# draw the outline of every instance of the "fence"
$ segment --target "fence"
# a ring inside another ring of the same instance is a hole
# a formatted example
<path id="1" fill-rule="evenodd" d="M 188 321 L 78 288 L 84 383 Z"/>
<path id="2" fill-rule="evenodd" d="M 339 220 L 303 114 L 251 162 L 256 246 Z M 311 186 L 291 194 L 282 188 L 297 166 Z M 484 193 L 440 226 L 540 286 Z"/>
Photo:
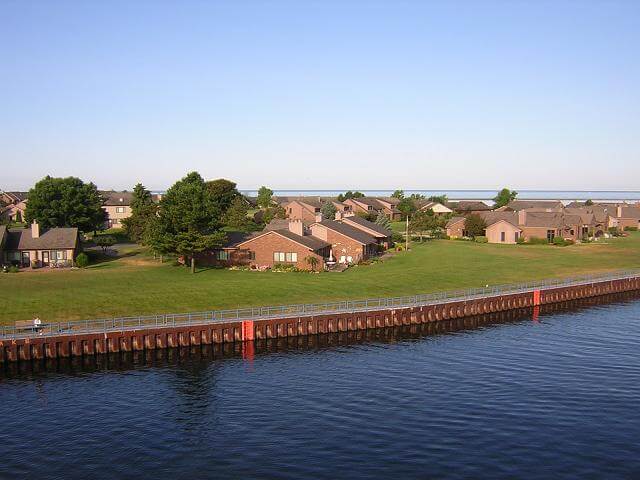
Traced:
<path id="1" fill-rule="evenodd" d="M 35 336 L 48 336 L 64 334 L 96 333 L 151 328 L 157 328 L 198 324 L 225 323 L 238 321 L 311 316 L 337 313 L 358 312 L 431 305 L 441 303 L 460 301 L 563 287 L 640 277 L 640 270 L 630 270 L 598 275 L 589 275 L 560 279 L 550 279 L 510 285 L 500 285 L 409 296 L 378 298 L 323 303 L 257 307 L 239 309 L 126 317 L 48 323 L 44 323 L 38 327 L 21 328 L 16 326 L 4 326 L 0 328 L 0 339 L 11 339 Z"/>

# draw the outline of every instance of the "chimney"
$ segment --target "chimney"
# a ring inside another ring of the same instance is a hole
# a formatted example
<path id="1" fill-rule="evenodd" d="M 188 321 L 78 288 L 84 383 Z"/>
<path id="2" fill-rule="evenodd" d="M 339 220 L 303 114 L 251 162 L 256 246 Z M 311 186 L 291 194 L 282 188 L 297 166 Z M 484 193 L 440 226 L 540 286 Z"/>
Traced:
<path id="1" fill-rule="evenodd" d="M 622 216 L 622 206 L 618 205 L 616 208 L 616 214 L 617 218 L 621 218 Z"/>
<path id="2" fill-rule="evenodd" d="M 289 231 L 295 234 L 302 236 L 304 235 L 304 229 L 302 220 L 293 220 L 289 221 Z"/>
<path id="3" fill-rule="evenodd" d="M 31 234 L 32 238 L 39 238 L 40 236 L 40 230 L 39 225 L 36 220 L 34 220 L 31 226 Z"/>
<path id="4" fill-rule="evenodd" d="M 335 219 L 336 221 L 340 221 L 343 217 L 343 212 L 337 210 L 335 214 Z"/>
<path id="5" fill-rule="evenodd" d="M 527 215 L 525 210 L 519 210 L 518 213 L 518 224 L 521 225 L 525 225 L 526 223 L 526 215 Z"/>
<path id="6" fill-rule="evenodd" d="M 323 220 L 322 213 L 316 213 L 315 218 L 315 222 L 322 222 Z"/>

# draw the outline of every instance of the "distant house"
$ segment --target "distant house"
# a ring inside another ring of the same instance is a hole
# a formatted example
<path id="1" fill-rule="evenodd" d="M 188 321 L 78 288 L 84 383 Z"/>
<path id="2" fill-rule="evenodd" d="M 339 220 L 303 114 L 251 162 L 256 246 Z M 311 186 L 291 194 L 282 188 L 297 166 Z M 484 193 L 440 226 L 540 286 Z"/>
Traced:
<path id="1" fill-rule="evenodd" d="M 133 193 L 125 191 L 123 192 L 105 191 L 101 193 L 103 200 L 103 210 L 105 210 L 107 217 L 105 221 L 105 228 L 122 228 L 122 220 L 131 216 L 131 201 L 133 198 Z"/>
<path id="2" fill-rule="evenodd" d="M 560 201 L 550 200 L 514 200 L 505 205 L 507 206 L 502 209 L 514 211 L 518 211 L 528 209 L 537 209 L 548 212 L 562 212 L 564 208 L 564 204 Z"/>
<path id="3" fill-rule="evenodd" d="M 441 216 L 453 213 L 453 210 L 450 208 L 437 202 L 428 201 L 419 205 L 419 210 L 426 212 L 430 210 L 437 216 Z"/>
<path id="4" fill-rule="evenodd" d="M 362 231 L 370 235 L 376 239 L 377 243 L 385 248 L 389 248 L 392 244 L 392 231 L 385 228 L 373 222 L 371 222 L 359 216 L 355 215 L 345 216 L 337 215 L 336 219 L 347 225 L 349 225 Z"/>
<path id="5" fill-rule="evenodd" d="M 331 220 L 325 220 L 311 224 L 309 228 L 312 236 L 330 244 L 333 258 L 339 263 L 347 264 L 356 263 L 376 255 L 378 251 L 378 242 L 376 238 L 360 229 L 348 224 Z"/>
<path id="6" fill-rule="evenodd" d="M 0 218 L 6 221 L 18 223 L 24 222 L 27 202 L 28 198 L 28 192 L 0 192 Z"/>
<path id="7" fill-rule="evenodd" d="M 401 219 L 402 213 L 397 209 L 398 199 L 384 198 L 360 197 L 356 198 L 347 199 L 342 203 L 348 206 L 353 213 L 358 214 L 365 214 L 374 216 L 381 212 L 382 212 L 392 221 L 397 221 Z"/>
<path id="8" fill-rule="evenodd" d="M 78 228 L 51 228 L 41 233 L 38 223 L 34 222 L 30 227 L 18 229 L 5 229 L 3 244 L 1 250 L 3 263 L 16 265 L 21 267 L 58 265 L 63 266 L 72 266 L 79 248 Z"/>
<path id="9" fill-rule="evenodd" d="M 474 213 L 491 210 L 491 207 L 485 203 L 481 201 L 475 201 L 461 200 L 454 202 L 447 202 L 447 207 L 452 210 L 456 213 L 467 215 L 467 214 Z"/>
<path id="10" fill-rule="evenodd" d="M 623 230 L 629 228 L 640 228 L 640 208 L 636 205 L 630 206 L 616 206 L 616 215 L 617 225 L 620 230 Z"/>
<path id="11" fill-rule="evenodd" d="M 283 205 L 284 206 L 287 217 L 292 220 L 301 220 L 309 223 L 317 221 L 321 215 L 321 211 L 322 203 L 316 200 L 308 198 L 299 199 L 291 201 Z"/>

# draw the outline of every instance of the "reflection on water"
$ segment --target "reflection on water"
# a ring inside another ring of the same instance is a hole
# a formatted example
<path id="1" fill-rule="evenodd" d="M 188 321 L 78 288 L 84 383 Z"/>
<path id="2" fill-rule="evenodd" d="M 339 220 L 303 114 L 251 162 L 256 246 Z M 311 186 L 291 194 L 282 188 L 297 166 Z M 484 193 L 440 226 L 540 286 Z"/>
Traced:
<path id="1" fill-rule="evenodd" d="M 640 420 L 636 412 L 640 399 L 640 294 L 626 293 L 544 307 L 539 311 L 527 309 L 442 322 L 365 331 L 259 341 L 252 345 L 232 344 L 8 364 L 0 370 L 1 478 L 390 478 L 640 478 Z"/>

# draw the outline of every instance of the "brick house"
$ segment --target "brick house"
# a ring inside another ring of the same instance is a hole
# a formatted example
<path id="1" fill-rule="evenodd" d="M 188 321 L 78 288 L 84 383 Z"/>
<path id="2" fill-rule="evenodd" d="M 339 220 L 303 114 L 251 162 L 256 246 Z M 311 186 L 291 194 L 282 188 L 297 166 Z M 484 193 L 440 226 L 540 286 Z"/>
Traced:
<path id="1" fill-rule="evenodd" d="M 392 244 L 392 231 L 385 228 L 373 222 L 371 222 L 357 215 L 342 216 L 338 211 L 336 215 L 336 220 L 340 221 L 345 224 L 349 225 L 362 231 L 375 238 L 378 244 L 385 248 L 389 248 Z"/>
<path id="2" fill-rule="evenodd" d="M 396 207 L 399 202 L 397 199 L 382 199 L 370 197 L 361 197 L 357 198 L 346 199 L 343 203 L 348 206 L 353 213 L 358 214 L 365 214 L 375 216 L 381 211 L 392 221 L 397 221 L 401 219 L 402 214 Z"/>
<path id="3" fill-rule="evenodd" d="M 630 206 L 616 206 L 616 213 L 617 227 L 621 230 L 628 228 L 640 228 L 640 208 L 636 205 Z"/>
<path id="4" fill-rule="evenodd" d="M 355 227 L 348 224 L 331 220 L 322 220 L 324 221 L 314 223 L 309 226 L 312 236 L 330 244 L 333 259 L 339 263 L 345 264 L 356 263 L 376 255 L 378 251 L 378 242 L 373 236 Z"/>
<path id="5" fill-rule="evenodd" d="M 442 216 L 452 214 L 453 210 L 448 207 L 437 202 L 427 201 L 425 202 L 419 202 L 418 206 L 420 211 L 426 212 L 430 210 L 437 216 Z"/>
<path id="6" fill-rule="evenodd" d="M 26 208 L 28 197 L 28 192 L 0 192 L 0 218 L 6 221 L 19 223 L 24 222 Z"/>
<path id="7" fill-rule="evenodd" d="M 4 235 L 0 229 L 0 234 L 4 237 L 0 251 L 2 263 L 11 264 L 22 267 L 29 267 L 34 265 L 40 267 L 53 265 L 72 266 L 79 248 L 78 228 L 52 228 L 42 233 L 38 224 L 34 222 L 29 228 L 9 229 L 3 228 Z"/>
<path id="8" fill-rule="evenodd" d="M 292 220 L 301 220 L 308 223 L 315 222 L 321 214 L 322 202 L 315 200 L 307 198 L 304 199 L 294 200 L 284 204 L 285 211 L 288 218 Z"/>

